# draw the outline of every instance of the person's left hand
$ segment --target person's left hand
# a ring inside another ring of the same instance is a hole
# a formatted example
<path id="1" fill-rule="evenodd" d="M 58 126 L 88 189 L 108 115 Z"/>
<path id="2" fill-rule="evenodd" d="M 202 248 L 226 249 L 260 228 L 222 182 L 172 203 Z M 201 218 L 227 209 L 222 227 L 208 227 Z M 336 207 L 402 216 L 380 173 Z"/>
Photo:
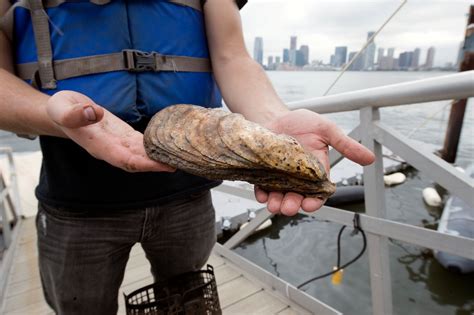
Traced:
<path id="1" fill-rule="evenodd" d="M 305 149 L 313 154 L 321 163 L 325 168 L 327 174 L 329 175 L 329 167 L 328 146 L 331 146 L 343 155 L 353 161 L 362 165 L 367 165 L 373 163 L 375 157 L 373 153 L 353 139 L 344 134 L 342 130 L 334 123 L 326 118 L 314 112 L 303 109 L 285 112 L 272 121 L 263 125 L 267 128 L 279 134 L 281 133 L 289 135 L 295 138 Z M 257 200 L 262 203 L 267 203 L 268 210 L 273 213 L 279 213 L 291 216 L 296 214 L 300 208 L 308 212 L 313 212 L 319 209 L 323 205 L 325 201 L 317 198 L 305 198 L 299 194 L 291 192 L 284 194 L 280 192 L 266 192 L 255 185 L 255 196 Z"/>

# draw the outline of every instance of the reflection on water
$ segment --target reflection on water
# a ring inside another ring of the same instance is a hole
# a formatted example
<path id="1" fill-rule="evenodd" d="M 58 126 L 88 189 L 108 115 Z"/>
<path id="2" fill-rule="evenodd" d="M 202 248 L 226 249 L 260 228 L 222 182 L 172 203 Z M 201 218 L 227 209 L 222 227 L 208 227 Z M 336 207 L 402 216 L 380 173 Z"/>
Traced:
<path id="1" fill-rule="evenodd" d="M 316 218 L 299 215 L 291 218 L 275 217 L 271 228 L 254 235 L 244 242 L 236 251 L 262 267 L 296 286 L 313 277 L 330 271 L 336 263 L 337 235 L 341 225 Z M 435 260 L 430 250 L 406 243 L 391 239 L 389 243 L 394 314 L 407 315 L 416 314 L 465 315 L 474 313 L 474 275 L 458 275 L 447 271 Z M 305 291 L 346 314 L 371 314 L 371 297 L 368 258 L 367 252 L 363 257 L 345 270 L 342 284 L 338 286 L 332 285 L 330 277 L 318 280 L 305 286 Z M 407 181 L 402 185 L 386 189 L 387 214 L 390 219 L 427 228 L 436 229 L 442 209 L 429 207 L 424 204 L 421 193 L 423 188 L 431 185 L 431 180 L 425 175 L 413 169 L 408 169 L 406 173 Z M 341 244 L 342 262 L 348 261 L 361 250 L 362 242 L 360 235 L 352 236 L 348 232 L 343 234 Z M 342 208 L 353 211 L 363 211 L 364 204 L 357 204 Z"/>

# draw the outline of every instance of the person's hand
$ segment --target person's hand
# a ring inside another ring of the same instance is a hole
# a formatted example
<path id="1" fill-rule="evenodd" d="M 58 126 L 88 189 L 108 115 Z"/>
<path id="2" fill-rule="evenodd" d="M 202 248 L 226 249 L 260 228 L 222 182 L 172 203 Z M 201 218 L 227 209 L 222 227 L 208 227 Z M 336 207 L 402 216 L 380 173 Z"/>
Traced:
<path id="1" fill-rule="evenodd" d="M 308 110 L 301 109 L 287 112 L 279 116 L 275 120 L 263 125 L 276 133 L 281 133 L 289 135 L 295 138 L 305 149 L 313 154 L 321 163 L 325 168 L 327 174 L 329 175 L 329 167 L 328 147 L 329 145 L 351 160 L 362 165 L 367 165 L 373 163 L 375 157 L 372 152 L 351 138 L 345 135 L 341 129 L 334 123 L 322 116 L 318 114 Z M 279 213 L 291 216 L 296 214 L 300 208 L 308 212 L 313 212 L 319 209 L 323 205 L 325 201 L 317 198 L 305 198 L 300 194 L 289 192 L 285 194 L 278 192 L 266 192 L 255 185 L 255 196 L 257 200 L 262 203 L 267 203 L 268 210 L 273 213 Z"/>
<path id="2" fill-rule="evenodd" d="M 62 91 L 53 95 L 49 100 L 47 106 L 47 111 L 50 117 L 63 133 L 86 150 L 94 157 L 105 161 L 112 165 L 129 172 L 135 172 L 158 171 L 172 172 L 176 170 L 168 165 L 156 162 L 148 158 L 145 151 L 143 143 L 143 134 L 135 130 L 129 125 L 102 107 L 94 103 L 91 99 L 84 95 L 73 91 Z"/>

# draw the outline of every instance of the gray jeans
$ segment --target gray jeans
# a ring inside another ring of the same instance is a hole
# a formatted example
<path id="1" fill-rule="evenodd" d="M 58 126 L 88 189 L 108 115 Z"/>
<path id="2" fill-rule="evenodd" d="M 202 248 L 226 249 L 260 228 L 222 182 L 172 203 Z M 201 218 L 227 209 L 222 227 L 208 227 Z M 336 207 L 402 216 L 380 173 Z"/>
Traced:
<path id="1" fill-rule="evenodd" d="M 215 241 L 215 216 L 209 190 L 151 208 L 115 212 L 109 211 L 69 211 L 40 204 L 36 222 L 37 226 L 40 274 L 45 297 L 48 304 L 59 314 L 116 314 L 118 307 L 118 294 L 131 248 L 137 242 L 141 243 L 151 267 L 155 279 L 164 279 L 177 274 L 200 269 L 207 260 Z"/>

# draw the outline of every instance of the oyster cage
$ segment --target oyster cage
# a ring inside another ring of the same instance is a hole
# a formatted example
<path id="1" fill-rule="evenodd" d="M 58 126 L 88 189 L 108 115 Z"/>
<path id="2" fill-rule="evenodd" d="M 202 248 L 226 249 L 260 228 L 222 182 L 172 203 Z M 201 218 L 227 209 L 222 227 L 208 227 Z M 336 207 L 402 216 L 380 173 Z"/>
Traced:
<path id="1" fill-rule="evenodd" d="M 194 272 L 190 272 L 173 277 L 165 281 L 159 281 L 136 290 L 127 295 L 124 294 L 126 310 L 126 315 L 139 315 L 143 314 L 152 315 L 192 315 L 197 314 L 220 315 L 222 312 L 220 307 L 213 267 L 207 264 L 207 269 Z"/>

